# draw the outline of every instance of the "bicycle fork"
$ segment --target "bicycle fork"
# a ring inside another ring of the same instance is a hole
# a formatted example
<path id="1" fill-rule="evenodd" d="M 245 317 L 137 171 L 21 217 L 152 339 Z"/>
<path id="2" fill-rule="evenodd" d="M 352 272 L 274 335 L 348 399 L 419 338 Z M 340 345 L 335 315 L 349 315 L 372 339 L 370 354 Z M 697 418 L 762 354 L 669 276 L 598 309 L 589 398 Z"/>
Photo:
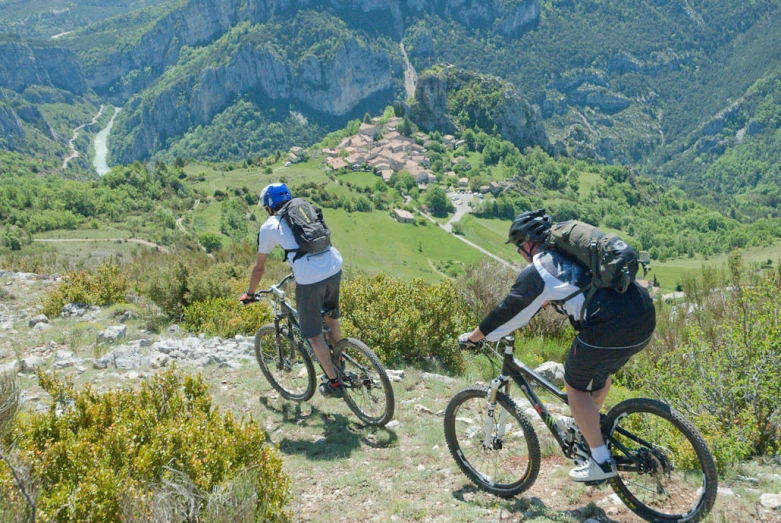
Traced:
<path id="1" fill-rule="evenodd" d="M 494 428 L 496 412 L 498 391 L 504 384 L 509 393 L 509 379 L 503 376 L 499 376 L 491 381 L 491 386 L 487 396 L 487 406 L 488 410 L 485 418 L 483 448 L 498 450 L 502 448 L 502 439 L 505 434 L 507 421 L 510 416 L 506 409 L 500 411 L 499 419 L 496 425 L 496 432 L 494 435 Z"/>

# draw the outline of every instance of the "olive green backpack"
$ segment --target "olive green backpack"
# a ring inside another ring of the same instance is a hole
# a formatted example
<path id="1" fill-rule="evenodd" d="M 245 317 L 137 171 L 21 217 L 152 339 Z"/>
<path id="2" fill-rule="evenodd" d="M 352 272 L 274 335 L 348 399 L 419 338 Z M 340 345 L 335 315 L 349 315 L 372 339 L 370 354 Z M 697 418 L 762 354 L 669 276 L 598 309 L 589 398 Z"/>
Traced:
<path id="1" fill-rule="evenodd" d="M 591 280 L 589 284 L 561 301 L 562 304 L 582 292 L 586 298 L 582 310 L 581 321 L 583 320 L 587 304 L 598 288 L 611 288 L 623 294 L 635 279 L 638 269 L 638 254 L 616 234 L 607 234 L 588 224 L 574 220 L 554 224 L 550 229 L 544 246 L 558 250 L 575 258 L 590 271 Z"/>

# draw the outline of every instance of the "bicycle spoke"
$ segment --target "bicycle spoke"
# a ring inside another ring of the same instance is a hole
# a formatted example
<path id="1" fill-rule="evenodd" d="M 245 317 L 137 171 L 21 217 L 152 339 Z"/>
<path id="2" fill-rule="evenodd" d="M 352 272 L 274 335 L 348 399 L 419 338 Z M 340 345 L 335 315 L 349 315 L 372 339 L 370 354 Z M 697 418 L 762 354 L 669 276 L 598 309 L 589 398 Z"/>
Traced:
<path id="1" fill-rule="evenodd" d="M 612 484 L 619 493 L 631 500 L 630 508 L 644 517 L 662 521 L 676 521 L 684 517 L 696 521 L 709 510 L 715 496 L 716 477 L 715 468 L 702 438 L 679 414 L 660 402 L 639 399 L 626 402 L 616 407 L 616 412 L 612 417 L 613 430 L 608 439 L 608 444 L 617 460 L 622 465 L 618 469 L 618 477 Z"/>
<path id="2" fill-rule="evenodd" d="M 519 413 L 507 397 L 503 397 L 492 417 L 488 417 L 485 391 L 477 388 L 461 390 L 451 401 L 445 413 L 445 434 L 451 453 L 464 472 L 481 488 L 501 496 L 511 496 L 528 488 L 534 482 L 539 466 L 539 449 L 537 439 L 528 421 Z M 504 424 L 504 433 L 500 430 Z"/>
<path id="3" fill-rule="evenodd" d="M 297 401 L 304 401 L 310 398 L 314 392 L 315 381 L 313 364 L 300 346 L 286 335 L 277 336 L 276 328 L 272 325 L 268 325 L 260 329 L 256 336 L 255 350 L 257 359 L 262 371 L 272 386 L 285 398 Z"/>
<path id="4" fill-rule="evenodd" d="M 342 380 L 347 392 L 345 399 L 351 410 L 363 421 L 369 424 L 383 426 L 392 419 L 395 406 L 395 402 L 392 388 L 384 368 L 375 354 L 359 340 L 346 339 L 340 341 L 335 350 L 338 360 L 334 364 L 340 369 Z"/>

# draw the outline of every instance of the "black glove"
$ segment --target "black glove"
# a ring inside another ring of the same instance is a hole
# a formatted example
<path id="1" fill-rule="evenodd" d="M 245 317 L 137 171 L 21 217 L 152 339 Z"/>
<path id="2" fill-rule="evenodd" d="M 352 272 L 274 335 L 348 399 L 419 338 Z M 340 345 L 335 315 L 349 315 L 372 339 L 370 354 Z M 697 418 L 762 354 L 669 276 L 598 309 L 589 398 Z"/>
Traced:
<path id="1" fill-rule="evenodd" d="M 458 340 L 459 344 L 459 348 L 463 350 L 474 349 L 478 349 L 482 347 L 484 343 L 484 340 L 480 340 L 476 342 L 469 340 L 469 336 L 472 335 L 470 331 L 459 336 Z"/>
<path id="2" fill-rule="evenodd" d="M 257 301 L 256 296 L 253 294 L 246 293 L 241 296 L 239 300 L 242 305 L 244 305 Z"/>

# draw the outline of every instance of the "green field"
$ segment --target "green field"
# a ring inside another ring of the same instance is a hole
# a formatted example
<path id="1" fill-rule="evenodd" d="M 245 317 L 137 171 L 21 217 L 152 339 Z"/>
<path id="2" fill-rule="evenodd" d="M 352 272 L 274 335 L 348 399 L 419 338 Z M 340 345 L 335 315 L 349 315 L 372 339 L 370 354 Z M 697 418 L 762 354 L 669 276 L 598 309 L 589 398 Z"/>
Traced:
<path id="1" fill-rule="evenodd" d="M 357 172 L 350 172 L 339 176 L 338 179 L 341 183 L 348 183 L 348 182 L 354 186 L 367 187 L 374 187 L 378 180 L 382 178 L 372 172 L 366 171 L 359 171 Z"/>
<path id="2" fill-rule="evenodd" d="M 318 183 L 328 182 L 328 178 L 323 168 L 313 163 L 302 163 L 292 165 L 288 167 L 278 164 L 272 168 L 272 174 L 265 174 L 263 169 L 255 166 L 248 168 L 237 168 L 229 171 L 217 169 L 208 165 L 200 164 L 190 164 L 185 167 L 185 173 L 192 177 L 204 176 L 207 180 L 193 184 L 195 189 L 207 195 L 213 195 L 214 191 L 219 190 L 226 192 L 231 189 L 246 187 L 255 194 L 259 194 L 263 187 L 268 184 L 283 181 L 290 185 L 294 185 L 306 181 Z"/>
<path id="3" fill-rule="evenodd" d="M 406 279 L 421 278 L 428 282 L 440 281 L 445 277 L 434 269 L 447 261 L 471 264 L 481 259 L 484 255 L 478 251 L 467 246 L 438 227 L 431 224 L 424 226 L 398 223 L 385 212 L 361 213 L 348 213 L 342 210 L 325 209 L 325 218 L 332 232 L 333 243 L 340 251 L 344 259 L 345 271 L 360 271 L 372 274 L 384 272 Z"/>
<path id="4" fill-rule="evenodd" d="M 512 245 L 504 244 L 507 239 L 507 235 L 511 221 L 507 220 L 478 218 L 471 214 L 467 214 L 458 221 L 463 225 L 464 234 L 465 238 L 480 246 L 490 252 L 512 263 L 519 263 L 521 259 Z"/>
<path id="5" fill-rule="evenodd" d="M 704 265 L 720 268 L 726 268 L 729 254 L 722 254 L 717 256 L 712 256 L 707 259 L 699 255 L 692 258 L 683 258 L 655 263 L 652 259 L 652 272 L 648 274 L 650 279 L 655 275 L 663 290 L 674 290 L 677 285 L 682 282 L 685 276 L 692 276 L 700 273 Z M 763 263 L 770 259 L 775 267 L 781 263 L 781 241 L 777 241 L 774 245 L 749 249 L 740 251 L 746 264 Z"/>

